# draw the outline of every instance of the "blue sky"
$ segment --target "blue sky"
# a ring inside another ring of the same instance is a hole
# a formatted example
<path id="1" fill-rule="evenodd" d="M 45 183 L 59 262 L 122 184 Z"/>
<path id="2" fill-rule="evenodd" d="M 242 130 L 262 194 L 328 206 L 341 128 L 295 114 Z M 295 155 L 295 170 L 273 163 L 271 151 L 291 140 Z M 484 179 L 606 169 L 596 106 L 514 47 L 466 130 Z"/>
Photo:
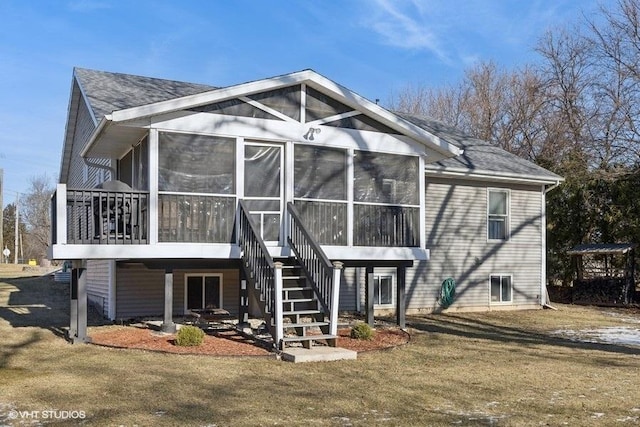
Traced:
<path id="1" fill-rule="evenodd" d="M 27 192 L 31 177 L 46 174 L 57 181 L 73 66 L 225 86 L 310 68 L 371 100 L 379 99 L 383 105 L 396 92 L 410 85 L 440 86 L 458 81 L 464 69 L 481 60 L 492 60 L 507 69 L 537 60 L 532 46 L 547 29 L 578 22 L 583 13 L 591 17 L 601 2 L 594 0 L 282 0 L 234 0 L 138 0 L 134 1 L 82 0 L 0 0 L 0 168 L 4 169 L 4 204 L 13 203 L 17 192 Z"/>

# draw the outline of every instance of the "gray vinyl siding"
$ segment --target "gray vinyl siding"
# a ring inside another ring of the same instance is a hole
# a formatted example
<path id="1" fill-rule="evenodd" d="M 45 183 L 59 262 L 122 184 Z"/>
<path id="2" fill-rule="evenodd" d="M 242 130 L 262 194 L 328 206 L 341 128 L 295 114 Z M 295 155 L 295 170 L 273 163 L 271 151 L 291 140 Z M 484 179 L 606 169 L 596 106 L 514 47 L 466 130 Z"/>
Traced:
<path id="1" fill-rule="evenodd" d="M 117 301 L 116 307 L 117 313 L 116 318 L 125 319 L 146 316 L 162 316 L 164 311 L 164 288 L 165 274 L 163 270 L 151 270 L 140 265 L 117 269 L 116 295 Z M 238 315 L 239 293 L 239 272 L 235 270 L 220 269 L 204 270 L 181 270 L 175 269 L 173 273 L 173 311 L 175 316 L 184 316 L 185 274 L 222 274 L 223 294 L 223 307 L 233 315 Z"/>
<path id="2" fill-rule="evenodd" d="M 341 277 L 339 299 L 339 311 L 356 311 L 357 307 L 356 305 L 357 291 L 356 286 L 359 286 L 356 282 L 356 268 L 344 268 L 341 273 Z"/>
<path id="3" fill-rule="evenodd" d="M 124 268 L 117 267 L 116 282 L 116 319 L 126 319 L 144 316 L 162 316 L 164 311 L 164 271 L 160 270 L 150 270 L 142 266 L 128 266 Z"/>
<path id="4" fill-rule="evenodd" d="M 82 99 L 79 103 L 76 120 L 69 176 L 67 183 L 68 188 L 92 188 L 98 183 L 110 179 L 110 173 L 104 169 L 93 167 L 89 167 L 86 182 L 84 174 L 85 163 L 79 155 L 87 143 L 95 127 L 91 114 L 85 102 Z M 89 159 L 94 163 L 109 166 L 111 161 L 107 159 Z M 74 83 L 74 90 L 79 90 L 76 83 Z"/>
<path id="5" fill-rule="evenodd" d="M 109 300 L 108 296 L 109 288 L 109 265 L 110 261 L 106 260 L 87 260 L 87 296 L 89 301 L 101 312 L 104 317 L 108 317 L 109 307 Z"/>
<path id="6" fill-rule="evenodd" d="M 408 308 L 437 308 L 436 302 L 440 285 L 445 278 L 452 277 L 456 282 L 456 299 L 452 308 L 459 309 L 484 307 L 490 309 L 489 278 L 491 274 L 512 275 L 513 291 L 512 306 L 537 305 L 540 301 L 542 250 L 541 234 L 542 230 L 541 205 L 543 199 L 540 186 L 504 186 L 460 180 L 426 179 L 426 246 L 430 251 L 430 259 L 425 265 L 412 269 L 413 278 L 407 277 Z M 509 240 L 497 242 L 487 240 L 487 188 L 509 189 L 510 195 Z M 423 286 L 419 286 L 418 277 L 422 277 Z"/>

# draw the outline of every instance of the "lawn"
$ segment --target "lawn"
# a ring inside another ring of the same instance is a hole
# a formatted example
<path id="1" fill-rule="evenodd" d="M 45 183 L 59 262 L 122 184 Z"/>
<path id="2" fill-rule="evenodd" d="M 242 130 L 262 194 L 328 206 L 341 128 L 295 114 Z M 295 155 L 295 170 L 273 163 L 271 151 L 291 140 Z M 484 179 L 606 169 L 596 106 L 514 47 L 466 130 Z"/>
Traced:
<path id="1" fill-rule="evenodd" d="M 219 357 L 180 355 L 67 344 L 61 336 L 68 321 L 67 286 L 56 284 L 48 277 L 19 277 L 27 274 L 7 273 L 0 281 L 0 425 L 65 424 L 142 426 L 155 425 L 231 426 L 286 425 L 368 426 L 373 425 L 499 425 L 503 426 L 544 425 L 637 425 L 640 421 L 640 347 L 631 345 L 586 343 L 555 333 L 559 330 L 580 331 L 604 327 L 639 327 L 640 311 L 559 305 L 557 310 L 436 315 L 408 318 L 411 343 L 388 351 L 361 353 L 358 360 L 310 364 L 290 364 L 266 357 Z"/>

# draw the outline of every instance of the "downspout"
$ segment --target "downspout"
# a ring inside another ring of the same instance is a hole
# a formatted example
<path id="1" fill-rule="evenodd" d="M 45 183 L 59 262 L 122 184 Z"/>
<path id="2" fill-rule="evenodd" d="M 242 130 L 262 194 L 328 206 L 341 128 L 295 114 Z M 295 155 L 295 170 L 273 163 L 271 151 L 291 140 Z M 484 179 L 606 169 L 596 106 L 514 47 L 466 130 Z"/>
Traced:
<path id="1" fill-rule="evenodd" d="M 548 299 L 547 283 L 546 258 L 547 245 L 546 236 L 546 195 L 552 190 L 560 186 L 561 180 L 557 180 L 555 183 L 548 187 L 543 185 L 541 209 L 541 222 L 543 226 L 541 230 L 541 238 L 542 242 L 541 247 L 541 296 L 540 296 L 542 307 L 556 310 L 556 308 L 550 305 L 550 301 Z"/>
<path id="2" fill-rule="evenodd" d="M 547 193 L 556 188 L 561 184 L 562 180 L 557 180 L 556 183 L 555 183 L 549 187 L 544 189 L 544 195 L 546 196 Z"/>

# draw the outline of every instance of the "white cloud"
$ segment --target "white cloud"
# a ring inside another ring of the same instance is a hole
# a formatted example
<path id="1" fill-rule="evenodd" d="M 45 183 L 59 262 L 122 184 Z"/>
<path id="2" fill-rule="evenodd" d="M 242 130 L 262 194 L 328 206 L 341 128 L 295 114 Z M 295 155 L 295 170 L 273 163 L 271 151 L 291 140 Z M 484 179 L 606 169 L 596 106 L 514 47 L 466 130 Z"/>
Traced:
<path id="1" fill-rule="evenodd" d="M 426 52 L 432 55 L 441 63 L 449 67 L 465 67 L 479 60 L 494 60 L 508 63 L 520 63 L 533 55 L 533 47 L 546 28 L 578 21 L 584 11 L 592 9 L 599 0 L 591 0 L 577 3 L 570 0 L 533 0 L 529 2 L 473 0 L 363 0 L 362 5 L 365 12 L 364 25 L 381 37 L 380 43 L 402 49 Z"/>
<path id="2" fill-rule="evenodd" d="M 449 56 L 442 46 L 441 42 L 429 20 L 421 3 L 417 1 L 402 1 L 376 0 L 371 4 L 375 5 L 374 14 L 368 20 L 367 25 L 381 36 L 385 44 L 406 49 L 431 51 L 440 61 L 449 62 Z"/>

